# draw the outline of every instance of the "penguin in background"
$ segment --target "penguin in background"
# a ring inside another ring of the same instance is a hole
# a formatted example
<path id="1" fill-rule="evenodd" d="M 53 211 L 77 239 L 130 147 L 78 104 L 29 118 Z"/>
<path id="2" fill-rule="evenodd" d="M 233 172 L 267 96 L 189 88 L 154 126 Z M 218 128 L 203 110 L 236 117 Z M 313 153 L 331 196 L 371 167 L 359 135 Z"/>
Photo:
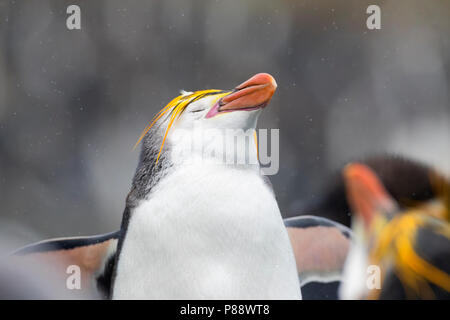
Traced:
<path id="1" fill-rule="evenodd" d="M 447 178 L 436 170 L 420 162 L 399 155 L 387 154 L 371 155 L 364 159 L 360 159 L 355 161 L 371 168 L 388 192 L 402 209 L 410 208 L 437 197 L 436 191 L 430 179 L 430 175 L 436 175 L 444 179 Z M 345 179 L 341 171 L 334 173 L 330 178 L 330 182 L 321 191 L 317 200 L 307 202 L 300 211 L 304 213 L 325 217 L 349 227 L 351 226 L 352 214 L 351 206 L 348 201 Z"/>
<path id="2" fill-rule="evenodd" d="M 302 299 L 301 286 L 311 282 L 327 282 L 339 280 L 349 245 L 351 230 L 327 219 L 310 216 L 293 218 L 283 221 L 270 183 L 260 172 L 259 163 L 250 159 L 257 159 L 257 141 L 248 138 L 248 132 L 253 133 L 262 109 L 267 106 L 278 85 L 270 74 L 260 73 L 231 90 L 207 90 L 192 92 L 184 92 L 173 100 L 156 115 L 139 139 L 143 143 L 139 161 L 127 199 L 120 230 L 105 235 L 47 240 L 18 250 L 13 257 L 32 263 L 33 259 L 53 260 L 64 273 L 67 266 L 76 265 L 81 269 L 81 289 L 96 294 L 98 298 L 126 299 Z M 229 138 L 231 133 L 236 148 L 223 150 L 223 141 Z M 224 163 L 224 153 L 234 161 Z"/>
<path id="3" fill-rule="evenodd" d="M 338 293 L 342 299 L 386 299 L 393 300 L 416 299 L 450 299 L 450 184 L 444 177 L 430 173 L 429 180 L 435 191 L 436 197 L 405 209 L 391 196 L 374 170 L 362 163 L 350 163 L 343 171 L 343 177 L 346 184 L 347 197 L 354 214 L 352 226 L 354 233 L 353 242 L 346 261 L 343 273 L 343 281 Z M 368 271 L 370 267 L 371 276 L 370 287 L 368 283 Z"/>

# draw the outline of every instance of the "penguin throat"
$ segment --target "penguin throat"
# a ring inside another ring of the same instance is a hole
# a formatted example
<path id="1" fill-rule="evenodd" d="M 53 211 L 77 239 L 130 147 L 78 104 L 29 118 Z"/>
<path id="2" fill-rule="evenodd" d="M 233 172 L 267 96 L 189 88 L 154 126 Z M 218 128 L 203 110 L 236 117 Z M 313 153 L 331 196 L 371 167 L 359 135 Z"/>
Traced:
<path id="1" fill-rule="evenodd" d="M 202 164 L 210 164 L 232 166 L 255 166 L 259 167 L 256 131 L 252 129 L 245 130 L 241 129 L 214 129 L 208 130 L 181 132 L 174 131 L 175 134 L 179 133 L 177 137 L 173 137 L 173 141 L 170 153 L 170 160 L 175 165 L 186 165 L 199 163 Z"/>

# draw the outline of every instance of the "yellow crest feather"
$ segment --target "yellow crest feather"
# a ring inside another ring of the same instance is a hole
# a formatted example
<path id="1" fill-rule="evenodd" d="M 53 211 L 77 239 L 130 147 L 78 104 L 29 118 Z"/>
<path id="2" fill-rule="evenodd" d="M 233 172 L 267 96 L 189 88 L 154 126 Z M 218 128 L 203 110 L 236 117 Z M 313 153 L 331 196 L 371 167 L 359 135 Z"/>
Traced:
<path id="1" fill-rule="evenodd" d="M 183 93 L 179 96 L 170 101 L 166 106 L 157 113 L 149 124 L 144 130 L 141 134 L 133 149 L 135 149 L 139 144 L 148 132 L 155 124 L 155 123 L 165 115 L 168 114 L 170 115 L 169 121 L 163 139 L 155 164 L 155 166 L 158 162 L 166 139 L 170 129 L 175 121 L 181 114 L 186 108 L 189 104 L 202 98 L 206 96 L 215 95 L 221 95 L 217 98 L 227 95 L 231 91 L 227 91 L 212 89 L 206 90 L 197 91 L 187 95 Z"/>

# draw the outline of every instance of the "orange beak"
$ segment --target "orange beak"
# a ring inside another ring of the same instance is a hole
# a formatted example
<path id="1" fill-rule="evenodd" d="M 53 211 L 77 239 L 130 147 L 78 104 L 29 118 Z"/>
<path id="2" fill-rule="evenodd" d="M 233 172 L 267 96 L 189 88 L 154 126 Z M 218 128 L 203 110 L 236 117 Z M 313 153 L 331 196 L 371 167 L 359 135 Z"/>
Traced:
<path id="1" fill-rule="evenodd" d="M 346 166 L 343 173 L 347 191 L 347 197 L 353 212 L 361 216 L 366 224 L 369 226 L 375 214 L 382 212 L 383 213 L 393 212 L 396 208 L 396 205 L 394 201 L 388 193 L 377 176 L 368 166 L 358 163 L 351 163 Z"/>
<path id="2" fill-rule="evenodd" d="M 264 73 L 259 73 L 249 79 L 235 88 L 232 93 L 220 99 L 211 109 L 206 116 L 206 118 L 210 118 L 222 112 L 243 111 L 250 111 L 264 108 L 268 104 L 274 93 L 277 87 L 276 81 L 270 74 Z"/>

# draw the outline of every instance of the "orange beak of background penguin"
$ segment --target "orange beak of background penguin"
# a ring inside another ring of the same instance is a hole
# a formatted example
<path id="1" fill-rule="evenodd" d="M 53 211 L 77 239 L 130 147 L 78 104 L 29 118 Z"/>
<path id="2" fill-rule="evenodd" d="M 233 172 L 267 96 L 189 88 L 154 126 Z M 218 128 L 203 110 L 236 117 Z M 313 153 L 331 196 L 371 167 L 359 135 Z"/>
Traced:
<path id="1" fill-rule="evenodd" d="M 357 215 L 361 216 L 366 225 L 369 227 L 376 213 L 385 213 L 394 212 L 396 208 L 396 204 L 392 197 L 391 197 L 374 171 L 364 164 L 356 163 L 349 163 L 343 171 L 344 180 L 346 185 L 347 195 L 348 200 L 352 209 Z"/>
<path id="2" fill-rule="evenodd" d="M 264 108 L 270 101 L 277 87 L 276 81 L 270 74 L 264 73 L 259 73 L 249 79 L 235 88 L 230 94 L 218 100 L 210 110 L 205 117 L 210 118 L 222 113 L 227 113 L 235 111 L 250 111 Z"/>

